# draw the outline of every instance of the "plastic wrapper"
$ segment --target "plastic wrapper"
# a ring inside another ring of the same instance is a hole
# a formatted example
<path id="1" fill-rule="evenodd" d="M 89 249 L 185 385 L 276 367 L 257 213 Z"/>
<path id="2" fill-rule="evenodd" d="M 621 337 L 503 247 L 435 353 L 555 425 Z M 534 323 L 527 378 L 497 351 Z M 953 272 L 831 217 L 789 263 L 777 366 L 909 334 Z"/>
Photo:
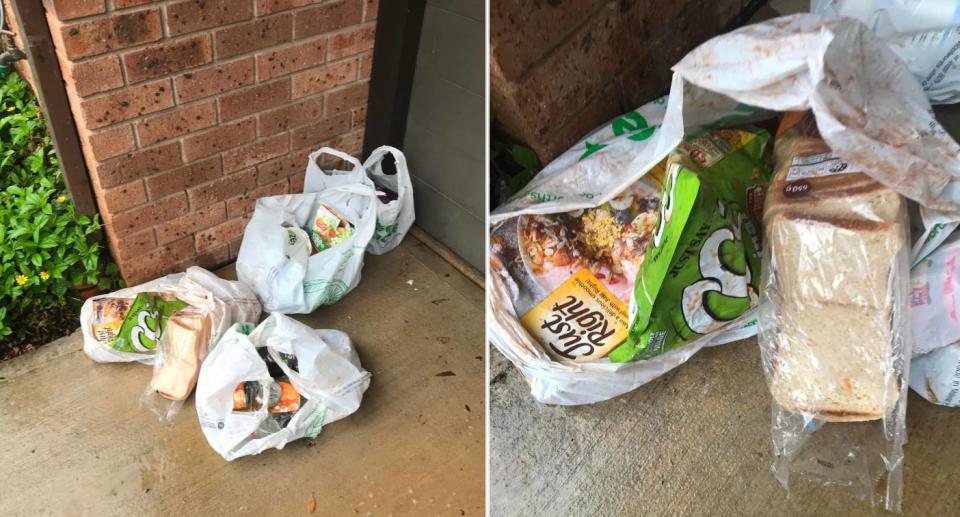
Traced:
<path id="1" fill-rule="evenodd" d="M 960 1 L 954 0 L 811 0 L 811 12 L 823 15 L 852 17 L 862 21 L 875 32 L 906 65 L 923 87 L 934 104 L 948 104 L 960 101 L 960 69 L 956 66 L 960 57 Z"/>
<path id="2" fill-rule="evenodd" d="M 413 190 L 413 186 L 404 154 L 398 149 L 388 146 L 381 146 L 373 151 L 362 165 L 353 157 L 345 153 L 328 148 L 323 148 L 311 154 L 305 175 L 303 193 L 320 192 L 330 187 L 350 183 L 362 183 L 371 184 L 378 190 L 377 219 L 375 232 L 367 247 L 368 252 L 378 255 L 388 252 L 399 245 L 415 220 Z M 333 156 L 352 166 L 350 171 L 332 170 L 325 170 L 318 164 L 323 155 Z M 391 165 L 386 165 L 389 157 Z"/>
<path id="3" fill-rule="evenodd" d="M 757 305 L 760 261 L 760 217 L 770 170 L 765 158 L 770 135 L 763 130 L 722 129 L 707 131 L 684 140 L 668 159 L 661 206 L 644 261 L 640 264 L 631 301 L 631 321 L 626 341 L 609 355 L 614 363 L 649 359 L 696 339 L 719 331 Z"/>
<path id="4" fill-rule="evenodd" d="M 910 254 L 906 203 L 897 192 L 883 185 L 832 151 L 820 138 L 812 114 L 785 114 L 775 147 L 776 171 L 766 197 L 763 281 L 759 317 L 759 339 L 765 373 L 773 400 L 774 473 L 787 489 L 799 477 L 848 486 L 857 496 L 875 502 L 882 499 L 889 510 L 899 508 L 902 476 L 907 380 L 911 349 L 908 306 Z M 877 485 L 885 475 L 886 491 L 878 496 Z"/>
<path id="5" fill-rule="evenodd" d="M 960 343 L 955 343 L 934 350 L 913 359 L 910 366 L 910 387 L 922 397 L 935 404 L 953 407 L 960 407 Z"/>
<path id="6" fill-rule="evenodd" d="M 376 206 L 378 202 L 375 190 L 369 180 L 350 181 L 344 177 L 344 183 L 313 193 L 258 198 L 253 216 L 245 229 L 236 264 L 238 278 L 255 292 L 267 311 L 285 313 L 311 313 L 320 306 L 336 303 L 359 283 L 366 248 L 374 234 L 377 217 Z M 308 230 L 312 231 L 320 207 L 326 207 L 336 212 L 352 230 L 326 249 L 313 254 Z"/>
<path id="7" fill-rule="evenodd" d="M 960 234 L 952 234 L 939 248 L 916 263 L 911 271 L 910 316 L 914 355 L 919 356 L 960 341 Z"/>
<path id="8" fill-rule="evenodd" d="M 324 426 L 351 414 L 358 409 L 372 376 L 363 368 L 348 336 L 341 331 L 313 329 L 279 313 L 274 313 L 257 326 L 240 323 L 228 330 L 203 362 L 197 384 L 196 407 L 202 431 L 213 449 L 228 461 L 244 456 L 258 454 L 270 448 L 282 449 L 287 443 L 302 438 L 315 438 Z"/>

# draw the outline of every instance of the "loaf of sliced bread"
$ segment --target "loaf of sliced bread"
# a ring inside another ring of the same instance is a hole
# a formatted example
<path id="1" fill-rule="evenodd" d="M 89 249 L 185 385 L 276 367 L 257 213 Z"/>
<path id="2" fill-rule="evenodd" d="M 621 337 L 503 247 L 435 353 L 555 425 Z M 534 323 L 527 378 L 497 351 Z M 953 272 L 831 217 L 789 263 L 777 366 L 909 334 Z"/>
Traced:
<path id="1" fill-rule="evenodd" d="M 811 414 L 829 421 L 846 422 L 880 419 L 895 403 L 899 394 L 896 381 L 890 373 L 894 340 L 893 313 L 896 307 L 892 279 L 899 255 L 907 244 L 904 206 L 899 194 L 832 154 L 816 132 L 812 117 L 807 115 L 790 130 L 781 131 L 775 148 L 776 172 L 767 193 L 764 212 L 765 238 L 770 250 L 768 266 L 775 281 L 767 287 L 767 298 L 777 305 L 772 342 L 765 345 L 774 348 L 770 390 L 777 403 L 789 411 Z"/>

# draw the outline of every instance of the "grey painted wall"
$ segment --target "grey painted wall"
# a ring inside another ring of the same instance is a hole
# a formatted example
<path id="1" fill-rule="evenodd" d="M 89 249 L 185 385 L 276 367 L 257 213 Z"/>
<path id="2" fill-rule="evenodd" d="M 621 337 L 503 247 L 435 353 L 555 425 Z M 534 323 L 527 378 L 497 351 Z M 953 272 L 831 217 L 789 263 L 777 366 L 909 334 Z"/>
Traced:
<path id="1" fill-rule="evenodd" d="M 417 224 L 477 268 L 483 270 L 485 231 L 485 124 L 484 7 L 483 0 L 428 0 L 418 54 L 404 149 L 414 186 Z"/>

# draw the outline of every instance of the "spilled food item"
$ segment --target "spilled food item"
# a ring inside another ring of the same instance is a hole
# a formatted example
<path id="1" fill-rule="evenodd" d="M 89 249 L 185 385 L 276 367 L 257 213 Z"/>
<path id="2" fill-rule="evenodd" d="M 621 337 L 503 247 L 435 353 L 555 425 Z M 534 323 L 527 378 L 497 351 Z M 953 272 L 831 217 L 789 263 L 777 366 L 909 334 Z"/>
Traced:
<path id="1" fill-rule="evenodd" d="M 666 178 L 661 196 L 662 203 L 650 243 L 636 279 L 631 303 L 630 328 L 626 341 L 609 355 L 612 362 L 622 362 L 649 359 L 673 349 L 688 341 L 719 331 L 756 305 L 760 262 L 760 231 L 759 220 L 770 169 L 765 160 L 771 135 L 762 130 L 722 129 L 709 131 L 683 141 L 668 157 Z"/>

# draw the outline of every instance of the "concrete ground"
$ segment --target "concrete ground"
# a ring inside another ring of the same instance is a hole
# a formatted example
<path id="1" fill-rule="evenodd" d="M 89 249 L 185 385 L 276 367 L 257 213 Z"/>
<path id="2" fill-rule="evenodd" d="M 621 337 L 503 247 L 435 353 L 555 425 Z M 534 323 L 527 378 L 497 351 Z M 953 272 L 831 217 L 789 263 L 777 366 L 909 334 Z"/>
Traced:
<path id="1" fill-rule="evenodd" d="M 770 473 L 772 457 L 770 397 L 761 370 L 759 349 L 754 338 L 699 352 L 690 361 L 653 382 L 610 401 L 580 407 L 550 407 L 534 402 L 519 372 L 494 349 L 491 354 L 490 433 L 490 515 L 495 517 L 536 515 L 751 516 L 756 515 L 847 516 L 872 514 L 869 505 L 836 488 L 803 486 L 789 497 Z M 908 443 L 905 448 L 904 515 L 960 515 L 957 460 L 960 456 L 960 409 L 936 406 L 911 393 L 908 403 Z"/>
<path id="2" fill-rule="evenodd" d="M 310 497 L 316 497 L 316 515 L 482 515 L 484 510 L 484 368 L 483 291 L 410 235 L 401 247 L 381 257 L 368 255 L 359 287 L 339 303 L 298 318 L 316 328 L 337 328 L 351 335 L 364 367 L 374 375 L 358 412 L 324 428 L 315 441 L 300 440 L 285 447 L 227 463 L 210 448 L 201 432 L 192 399 L 183 406 L 172 427 L 164 427 L 149 410 L 137 406 L 152 369 L 138 364 L 94 364 L 83 355 L 81 335 L 75 334 L 0 365 L 0 516 L 70 515 L 307 515 Z M 223 275 L 234 278 L 230 268 Z"/>

